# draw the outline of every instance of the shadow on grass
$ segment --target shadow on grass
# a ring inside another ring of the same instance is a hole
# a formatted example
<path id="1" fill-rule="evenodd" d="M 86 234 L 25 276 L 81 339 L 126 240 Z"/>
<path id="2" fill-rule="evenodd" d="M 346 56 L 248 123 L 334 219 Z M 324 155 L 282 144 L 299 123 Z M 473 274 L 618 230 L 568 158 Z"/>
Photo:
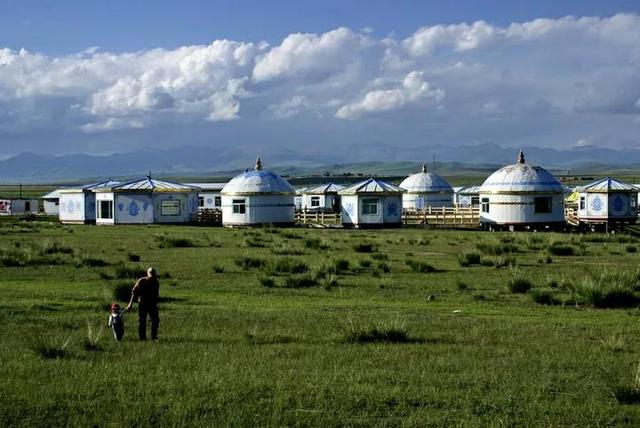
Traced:
<path id="1" fill-rule="evenodd" d="M 246 342 L 251 345 L 265 345 L 284 344 L 295 343 L 300 341 L 295 337 L 286 335 L 261 335 L 249 333 L 245 333 L 245 338 Z"/>
<path id="2" fill-rule="evenodd" d="M 617 402 L 621 404 L 635 405 L 640 404 L 640 390 L 629 386 L 616 386 L 613 391 L 613 395 Z"/>

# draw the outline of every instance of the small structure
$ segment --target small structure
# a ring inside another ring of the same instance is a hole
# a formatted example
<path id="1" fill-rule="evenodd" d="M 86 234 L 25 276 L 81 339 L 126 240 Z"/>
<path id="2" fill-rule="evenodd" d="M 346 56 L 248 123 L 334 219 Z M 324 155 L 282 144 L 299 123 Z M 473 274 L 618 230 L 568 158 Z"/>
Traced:
<path id="1" fill-rule="evenodd" d="M 101 182 L 75 187 L 60 189 L 59 192 L 60 197 L 59 202 L 59 219 L 61 223 L 72 224 L 84 224 L 95 223 L 96 219 L 96 202 L 94 190 L 111 187 L 120 183 L 109 179 Z"/>
<path id="2" fill-rule="evenodd" d="M 411 211 L 419 211 L 429 207 L 451 207 L 453 203 L 453 189 L 447 181 L 438 175 L 428 172 L 426 164 L 423 164 L 421 172 L 409 176 L 398 186 L 406 191 L 403 195 L 403 209 Z"/>
<path id="3" fill-rule="evenodd" d="M 517 163 L 503 167 L 489 176 L 480 188 L 480 222 L 484 229 L 501 229 L 507 227 L 511 230 L 517 228 L 529 228 L 558 227 L 564 225 L 564 189 L 562 185 L 553 175 L 543 168 L 525 163 L 524 153 L 520 151 Z"/>
<path id="4" fill-rule="evenodd" d="M 197 220 L 198 206 L 198 193 L 200 189 L 196 187 L 168 181 L 153 179 L 150 174 L 143 178 L 126 183 L 109 186 L 104 186 L 94 190 L 97 207 L 96 224 L 112 225 L 117 224 L 154 224 L 187 223 Z"/>
<path id="5" fill-rule="evenodd" d="M 303 205 L 303 195 L 306 190 L 310 188 L 308 187 L 301 187 L 303 188 L 299 188 L 295 189 L 294 201 L 295 209 L 297 210 L 301 210 Z"/>
<path id="6" fill-rule="evenodd" d="M 45 195 L 40 198 L 43 202 L 44 211 L 46 215 L 55 216 L 59 216 L 60 192 L 61 189 L 57 189 Z"/>
<path id="7" fill-rule="evenodd" d="M 221 209 L 222 204 L 221 191 L 227 183 L 185 183 L 185 185 L 196 187 L 201 189 L 198 194 L 198 209 Z"/>
<path id="8" fill-rule="evenodd" d="M 16 198 L 14 199 L 0 199 L 0 215 L 13 215 L 34 214 L 38 214 L 38 199 L 30 199 Z"/>
<path id="9" fill-rule="evenodd" d="M 340 197 L 337 193 L 345 187 L 331 182 L 315 187 L 305 189 L 302 194 L 301 208 L 302 210 L 322 212 L 331 212 L 336 213 L 340 211 Z"/>
<path id="10" fill-rule="evenodd" d="M 271 224 L 280 226 L 293 224 L 295 208 L 294 201 L 295 189 L 284 179 L 272 172 L 263 170 L 259 156 L 256 162 L 255 169 L 251 171 L 246 171 L 232 179 L 221 191 L 222 199 L 222 216 L 223 226 L 245 226 Z"/>
<path id="11" fill-rule="evenodd" d="M 401 226 L 402 220 L 403 194 L 405 190 L 399 187 L 375 178 L 371 178 L 345 188 L 338 192 L 341 197 L 342 224 L 347 227 L 386 227 Z"/>
<path id="12" fill-rule="evenodd" d="M 607 177 L 575 189 L 578 204 L 577 215 L 579 223 L 589 225 L 603 225 L 607 227 L 612 224 L 616 225 L 625 224 L 632 224 L 636 222 L 638 217 L 638 194 L 640 189 L 634 186 L 609 177 Z"/>
<path id="13" fill-rule="evenodd" d="M 479 195 L 481 186 L 471 186 L 467 187 L 462 187 L 454 188 L 454 204 L 460 207 L 477 207 L 480 203 L 480 199 Z"/>

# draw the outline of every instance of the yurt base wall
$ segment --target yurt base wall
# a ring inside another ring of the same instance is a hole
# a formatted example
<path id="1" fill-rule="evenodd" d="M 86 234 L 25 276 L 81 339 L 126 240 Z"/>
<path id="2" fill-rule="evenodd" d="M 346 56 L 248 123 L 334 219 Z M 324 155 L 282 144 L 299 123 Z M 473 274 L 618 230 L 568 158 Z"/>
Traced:
<path id="1" fill-rule="evenodd" d="M 291 195 L 261 195 L 231 196 L 223 195 L 222 200 L 222 217 L 223 225 L 228 226 L 242 226 L 272 224 L 275 225 L 292 225 L 294 222 L 294 197 Z"/>
<path id="2" fill-rule="evenodd" d="M 453 194 L 434 193 L 416 194 L 408 194 L 404 193 L 402 198 L 403 200 L 403 209 L 416 211 L 424 209 L 428 207 L 453 207 Z"/>
<path id="3" fill-rule="evenodd" d="M 95 218 L 86 218 L 85 199 L 85 194 L 81 192 L 76 193 L 65 193 L 60 195 L 59 219 L 61 223 L 80 224 L 87 222 L 95 221 Z M 93 198 L 93 202 L 95 205 L 95 198 Z M 95 209 L 93 211 L 95 215 Z"/>
<path id="4" fill-rule="evenodd" d="M 153 195 L 153 205 L 154 223 L 164 224 L 177 223 L 189 223 L 197 218 L 198 204 L 198 198 L 197 193 L 159 193 Z"/>
<path id="5" fill-rule="evenodd" d="M 563 195 L 510 195 L 480 194 L 481 205 L 480 214 L 480 223 L 485 224 L 512 225 L 543 224 L 551 225 L 564 223 L 564 200 Z M 540 207 L 536 208 L 536 198 L 550 198 L 550 212 L 544 212 Z M 481 201 L 489 199 L 489 212 L 484 211 L 487 206 Z"/>
<path id="6" fill-rule="evenodd" d="M 392 196 L 342 195 L 342 223 L 347 227 L 351 226 L 360 227 L 378 226 L 383 227 L 397 225 L 401 225 L 402 219 L 402 200 L 401 196 Z"/>
<path id="7" fill-rule="evenodd" d="M 154 208 L 153 199 L 150 194 L 140 194 L 114 193 L 114 224 L 150 224 L 154 223 Z"/>

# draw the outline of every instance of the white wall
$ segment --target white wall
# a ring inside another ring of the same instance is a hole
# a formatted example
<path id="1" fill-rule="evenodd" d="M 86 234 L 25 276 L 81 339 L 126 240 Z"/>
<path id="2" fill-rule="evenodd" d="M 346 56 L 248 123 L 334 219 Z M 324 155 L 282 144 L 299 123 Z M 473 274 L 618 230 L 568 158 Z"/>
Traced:
<path id="1" fill-rule="evenodd" d="M 5 215 L 18 215 L 27 213 L 36 214 L 38 213 L 38 200 L 12 199 L 3 200 L 2 209 L 0 214 Z M 29 206 L 27 210 L 27 202 Z"/>
<path id="2" fill-rule="evenodd" d="M 59 200 L 54 201 L 52 200 L 43 200 L 44 210 L 47 215 L 59 215 Z"/>
<path id="3" fill-rule="evenodd" d="M 331 211 L 333 208 L 334 200 L 339 199 L 338 195 L 332 194 L 322 194 L 318 195 L 304 194 L 301 199 L 301 209 L 305 209 L 308 211 L 320 210 L 327 211 Z M 319 206 L 316 207 L 312 206 L 312 198 L 317 197 L 319 198 Z"/>
<path id="4" fill-rule="evenodd" d="M 60 197 L 59 218 L 62 223 L 80 223 L 89 222 L 95 220 L 95 198 L 94 194 L 88 195 L 83 192 L 75 192 L 71 193 L 61 193 Z M 93 208 L 91 211 L 88 206 L 86 206 L 93 202 Z M 88 218 L 87 214 L 88 212 L 92 212 L 93 216 Z"/>
<path id="5" fill-rule="evenodd" d="M 451 207 L 453 204 L 453 193 L 403 193 L 403 208 L 407 210 L 421 210 L 430 207 Z"/>
<path id="6" fill-rule="evenodd" d="M 154 206 L 151 193 L 114 193 L 114 224 L 150 224 L 154 223 Z"/>
<path id="7" fill-rule="evenodd" d="M 585 193 L 579 195 L 578 203 L 580 204 L 580 198 L 585 197 L 585 205 L 583 209 L 578 208 L 578 216 L 582 219 L 592 219 L 596 220 L 633 218 L 637 217 L 637 202 L 635 208 L 631 203 L 633 198 L 637 201 L 638 195 L 634 193 Z"/>
<path id="8" fill-rule="evenodd" d="M 173 193 L 161 192 L 153 194 L 153 203 L 154 223 L 188 223 L 197 219 L 198 209 L 198 192 L 181 192 Z M 161 207 L 163 200 L 180 200 L 180 215 L 163 215 Z"/>
<path id="9" fill-rule="evenodd" d="M 216 209 L 214 208 L 220 209 L 221 207 L 215 205 L 215 201 L 216 197 L 221 197 L 220 192 L 214 192 L 202 191 L 200 192 L 199 192 L 198 196 L 203 198 L 203 203 L 205 204 L 201 207 L 207 209 Z"/>
<path id="10" fill-rule="evenodd" d="M 264 195 L 234 196 L 222 195 L 222 215 L 223 225 L 230 226 L 236 225 L 283 224 L 292 224 L 294 221 L 294 195 Z M 233 213 L 233 200 L 240 200 L 245 199 L 245 214 L 240 214 Z"/>
<path id="11" fill-rule="evenodd" d="M 564 198 L 562 194 L 519 195 L 499 194 L 484 194 L 480 193 L 480 222 L 490 224 L 514 225 L 521 224 L 552 223 L 564 222 Z M 536 213 L 534 201 L 536 197 L 552 197 L 552 209 L 550 213 Z M 489 213 L 482 212 L 482 202 L 483 198 L 489 198 Z"/>
<path id="12" fill-rule="evenodd" d="M 348 225 L 356 225 L 354 226 L 367 225 L 400 224 L 402 220 L 402 214 L 403 204 L 401 195 L 375 196 L 369 196 L 365 194 L 359 195 L 343 195 L 341 201 L 342 223 Z M 378 213 L 374 215 L 367 214 L 363 214 L 362 209 L 362 203 L 365 198 L 378 198 Z"/>

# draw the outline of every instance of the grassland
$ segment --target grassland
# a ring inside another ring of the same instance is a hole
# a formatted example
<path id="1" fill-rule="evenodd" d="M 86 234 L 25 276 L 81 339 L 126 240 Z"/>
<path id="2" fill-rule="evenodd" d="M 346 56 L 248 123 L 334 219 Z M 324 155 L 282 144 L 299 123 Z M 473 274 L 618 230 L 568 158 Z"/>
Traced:
<path id="1" fill-rule="evenodd" d="M 314 425 L 384 426 L 465 425 L 639 425 L 640 419 L 639 393 L 634 378 L 640 355 L 640 312 L 637 308 L 639 241 L 632 236 L 487 233 L 409 229 L 396 230 L 228 229 L 158 226 L 132 227 L 63 226 L 45 222 L 25 222 L 0 220 L 0 424 L 6 426 L 79 425 Z M 136 314 L 125 314 L 127 332 L 123 343 L 116 343 L 106 331 L 107 309 L 113 298 L 125 299 L 135 276 L 150 264 L 160 272 L 162 304 L 159 342 L 140 342 L 135 338 Z"/>

